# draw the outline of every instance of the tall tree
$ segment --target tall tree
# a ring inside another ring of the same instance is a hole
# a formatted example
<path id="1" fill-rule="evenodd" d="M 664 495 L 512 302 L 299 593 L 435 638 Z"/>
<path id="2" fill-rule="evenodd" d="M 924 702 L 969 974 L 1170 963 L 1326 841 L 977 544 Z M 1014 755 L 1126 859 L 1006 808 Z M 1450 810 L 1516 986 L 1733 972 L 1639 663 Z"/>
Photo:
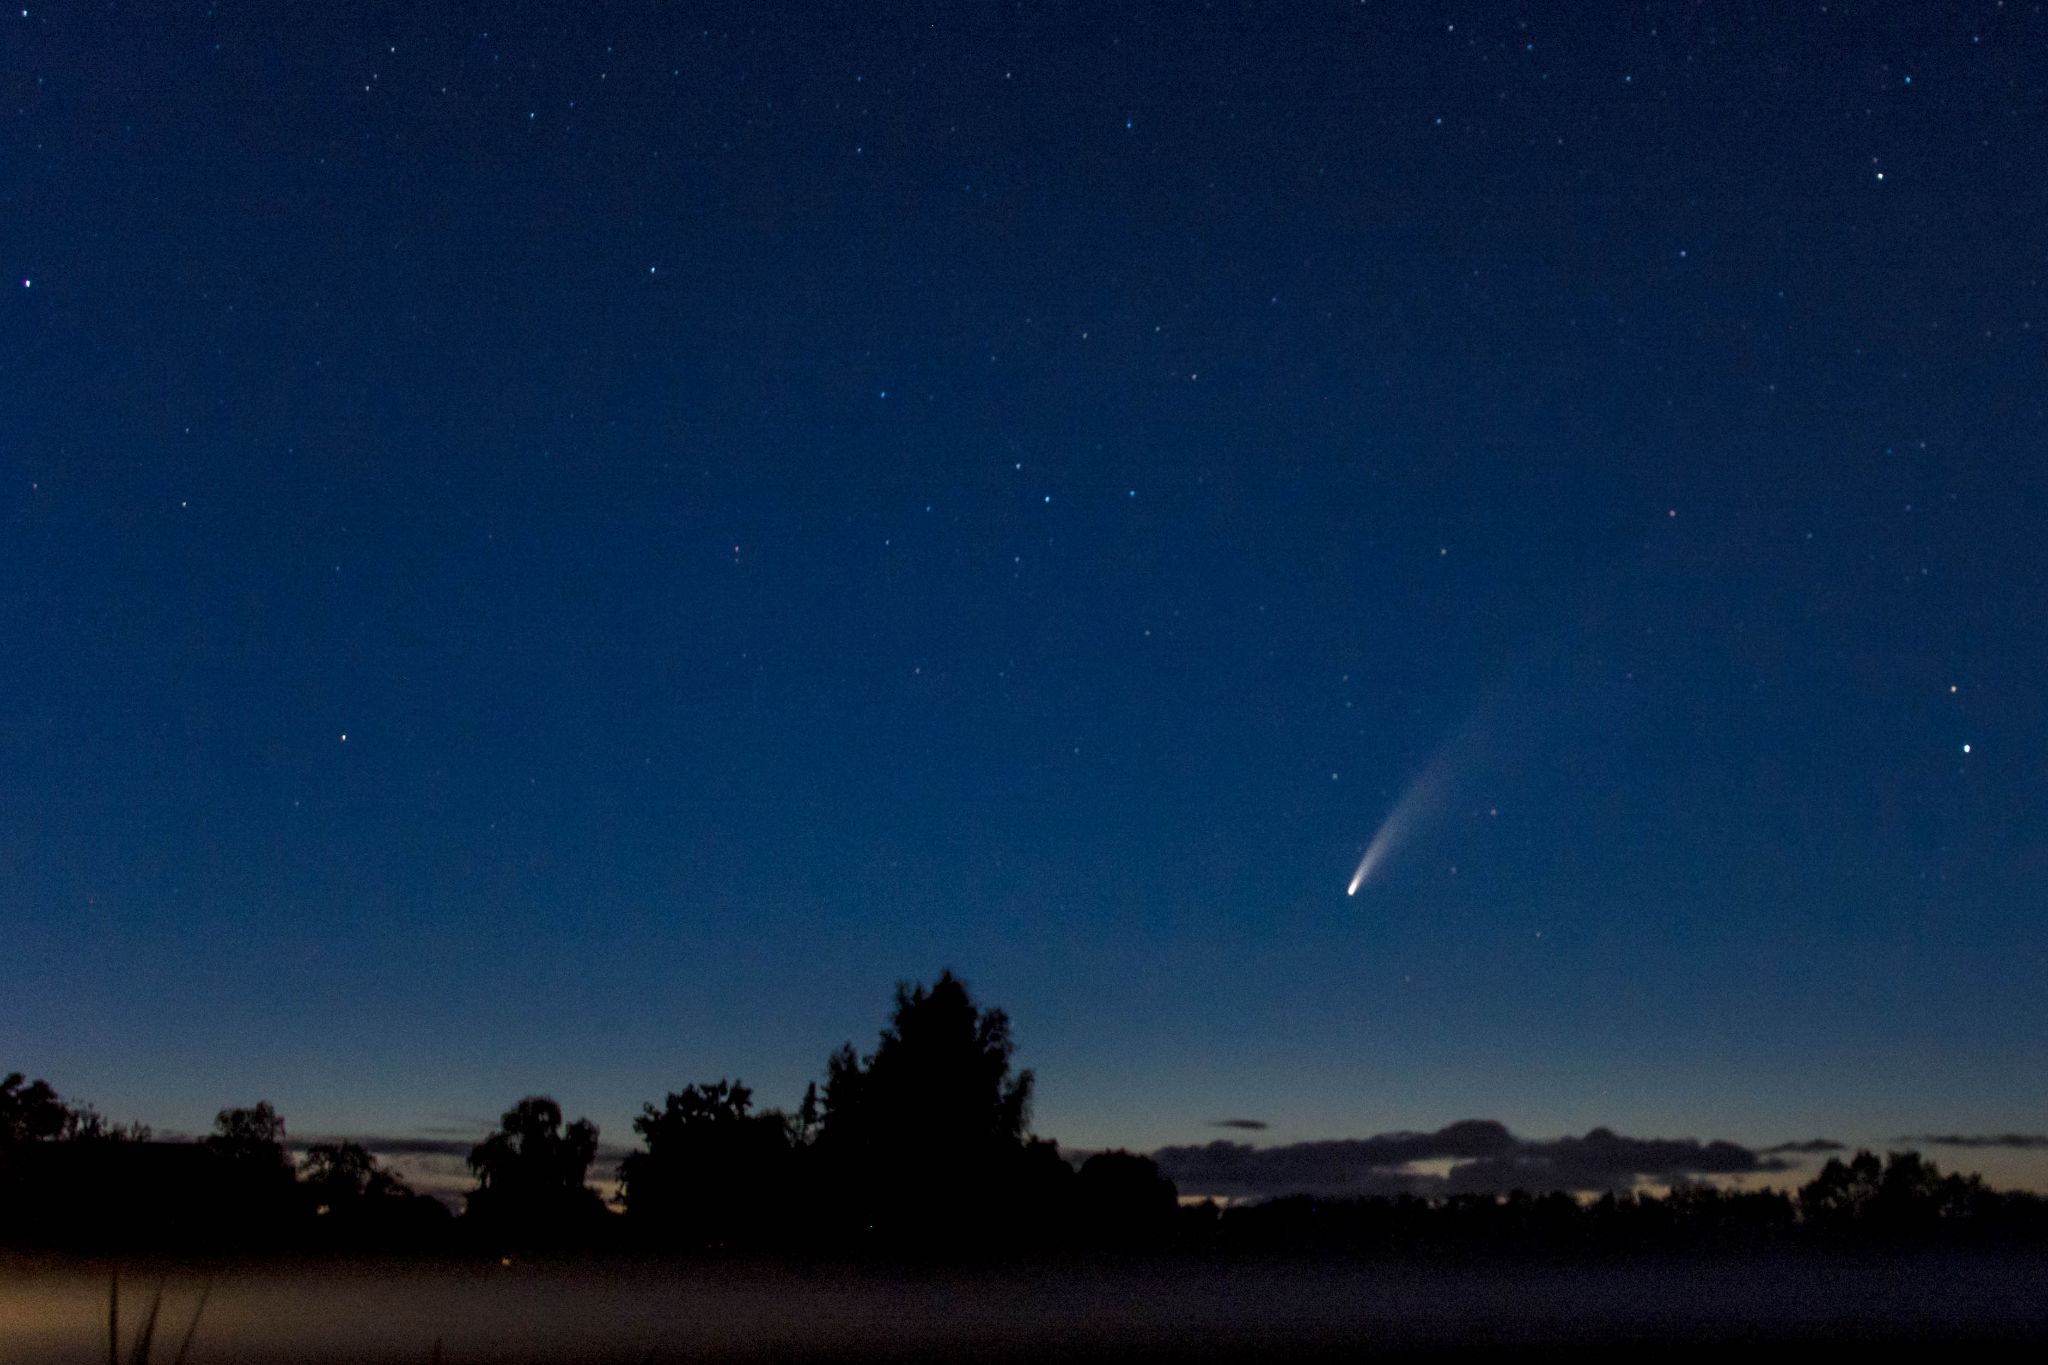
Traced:
<path id="1" fill-rule="evenodd" d="M 979 1009 L 962 980 L 946 970 L 932 986 L 899 984 L 892 1014 L 873 1054 L 859 1057 L 849 1043 L 832 1054 L 821 1098 L 817 1148 L 842 1199 L 842 1214 L 859 1224 L 920 1234 L 963 1235 L 971 1226 L 1002 1221 L 995 1209 L 1014 1203 L 1025 1165 L 1032 1072 L 1012 1070 L 1013 1043 L 1007 1015 L 1000 1008 Z"/>
<path id="2" fill-rule="evenodd" d="M 579 1119 L 564 1128 L 561 1107 L 549 1097 L 526 1097 L 502 1116 L 500 1127 L 472 1149 L 467 1162 L 478 1183 L 466 1198 L 469 1215 L 502 1235 L 533 1240 L 564 1235 L 603 1214 L 602 1200 L 585 1182 L 597 1150 L 599 1129 L 587 1119 Z"/>
<path id="3" fill-rule="evenodd" d="M 949 1151 L 1016 1147 L 1024 1141 L 1034 1076 L 1028 1070 L 1012 1074 L 1013 1043 L 1007 1014 L 999 1008 L 978 1009 L 964 983 L 947 969 L 932 986 L 898 984 L 890 1025 L 882 1031 L 875 1053 L 858 1058 L 849 1042 L 831 1056 L 821 1102 L 820 1142 L 828 1145 L 897 1146 Z"/>

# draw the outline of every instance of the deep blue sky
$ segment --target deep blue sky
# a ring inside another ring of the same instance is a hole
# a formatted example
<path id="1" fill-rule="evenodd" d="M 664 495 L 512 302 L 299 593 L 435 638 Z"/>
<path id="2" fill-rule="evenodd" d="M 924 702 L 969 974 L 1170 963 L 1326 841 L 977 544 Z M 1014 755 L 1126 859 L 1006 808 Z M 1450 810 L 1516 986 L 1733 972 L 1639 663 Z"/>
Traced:
<path id="1" fill-rule="evenodd" d="M 0 1059 L 122 1117 L 197 1131 L 220 1105 L 272 1098 L 297 1132 L 461 1130 L 540 1090 L 622 1138 L 640 1101 L 723 1074 L 789 1104 L 840 1040 L 872 1044 L 894 982 L 952 967 L 1013 1015 L 1042 1130 L 1076 1146 L 1206 1141 L 1220 1117 L 1264 1119 L 1272 1141 L 1497 1117 L 1519 1130 L 1880 1141 L 1896 1133 L 2040 1131 L 2048 1000 L 2044 585 L 2048 21 L 2038 5 L 449 5 L 31 4 L 0 27 L 0 933 Z M 1445 800 L 1356 899 L 1343 889 L 1374 828 L 1440 752 Z"/>

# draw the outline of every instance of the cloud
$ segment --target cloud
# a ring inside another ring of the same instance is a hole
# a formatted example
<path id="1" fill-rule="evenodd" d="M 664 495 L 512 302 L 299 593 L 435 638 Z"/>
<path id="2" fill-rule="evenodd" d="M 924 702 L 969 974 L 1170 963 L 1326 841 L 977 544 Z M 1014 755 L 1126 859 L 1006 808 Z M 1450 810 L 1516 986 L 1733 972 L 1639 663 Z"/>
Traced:
<path id="1" fill-rule="evenodd" d="M 379 1157 L 433 1157 L 450 1158 L 465 1162 L 473 1148 L 489 1134 L 487 1129 L 467 1138 L 424 1136 L 415 1134 L 399 1135 L 357 1134 L 305 1136 L 295 1137 L 289 1145 L 300 1152 L 311 1144 L 354 1142 Z M 593 1169 L 616 1164 L 632 1149 L 618 1145 L 600 1143 Z"/>
<path id="2" fill-rule="evenodd" d="M 439 1121 L 418 1126 L 415 1131 L 422 1134 L 454 1137 L 485 1134 L 498 1127 L 498 1120 L 493 1118 L 446 1115 L 437 1117 Z"/>
<path id="3" fill-rule="evenodd" d="M 1846 1145 L 1838 1141 L 1822 1138 L 1815 1138 L 1801 1141 L 1790 1141 L 1759 1149 L 1759 1155 L 1792 1154 L 1813 1154 L 1839 1152 L 1847 1149 Z"/>
<path id="4" fill-rule="evenodd" d="M 1315 1141 L 1261 1148 L 1230 1140 L 1160 1149 L 1152 1156 L 1185 1194 L 1226 1198 L 1260 1198 L 1297 1193 L 1343 1196 L 1411 1194 L 1503 1193 L 1512 1190 L 1589 1192 L 1629 1188 L 1640 1181 L 1669 1183 L 1706 1176 L 1750 1174 L 1789 1169 L 1781 1158 L 1724 1141 L 1631 1138 L 1598 1127 L 1584 1135 L 1541 1140 L 1518 1138 L 1499 1122 L 1467 1119 L 1431 1133 L 1397 1132 L 1365 1138 Z M 1442 1174 L 1413 1169 L 1422 1162 L 1450 1162 Z"/>
<path id="5" fill-rule="evenodd" d="M 2011 1133 L 1999 1135 L 1928 1135 L 1897 1139 L 1901 1141 L 1964 1148 L 1999 1148 L 2021 1150 L 2037 1150 L 2048 1149 L 2048 1134 L 2023 1134 Z"/>
<path id="6" fill-rule="evenodd" d="M 364 1147 L 377 1157 L 448 1157 L 465 1160 L 480 1139 L 481 1135 L 465 1139 L 422 1136 L 365 1135 L 342 1135 L 295 1138 L 291 1146 L 302 1149 L 311 1144 L 352 1142 Z"/>
<path id="7" fill-rule="evenodd" d="M 1254 1131 L 1267 1130 L 1270 1125 L 1266 1122 L 1261 1120 L 1242 1118 L 1229 1118 L 1220 1120 L 1212 1121 L 1209 1126 L 1242 1130 Z"/>
<path id="8" fill-rule="evenodd" d="M 1240 1142 L 1219 1140 L 1200 1146 L 1169 1146 L 1153 1153 L 1153 1159 L 1184 1195 L 1232 1199 L 1261 1198 L 1297 1192 L 1352 1196 L 1432 1193 L 1433 1178 L 1374 1165 L 1350 1152 L 1355 1143 L 1341 1141 L 1298 1144 L 1262 1149 Z"/>

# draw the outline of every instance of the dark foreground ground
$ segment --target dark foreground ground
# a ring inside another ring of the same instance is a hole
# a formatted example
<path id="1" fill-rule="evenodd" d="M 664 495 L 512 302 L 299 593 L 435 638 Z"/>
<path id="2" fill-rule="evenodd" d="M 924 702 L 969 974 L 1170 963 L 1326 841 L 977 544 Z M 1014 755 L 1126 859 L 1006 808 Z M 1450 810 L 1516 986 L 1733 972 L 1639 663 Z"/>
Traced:
<path id="1" fill-rule="evenodd" d="M 2048 1342 L 2048 1256 L 1949 1253 L 1848 1258 L 1815 1255 L 1512 1266 L 1402 1263 L 1102 1263 L 1033 1269 L 963 1270 L 613 1264 L 221 1266 L 133 1263 L 122 1266 L 122 1340 L 129 1340 L 160 1284 L 166 1290 L 153 1359 L 174 1357 L 203 1284 L 213 1287 L 188 1358 L 191 1365 L 225 1362 L 407 1361 L 486 1362 L 993 1360 L 1272 1360 L 1576 1358 L 1726 1359 L 1729 1350 L 1855 1342 L 1974 1348 L 1971 1358 L 2030 1357 Z M 0 1361 L 34 1363 L 105 1361 L 108 1263 L 19 1258 L 0 1262 Z"/>

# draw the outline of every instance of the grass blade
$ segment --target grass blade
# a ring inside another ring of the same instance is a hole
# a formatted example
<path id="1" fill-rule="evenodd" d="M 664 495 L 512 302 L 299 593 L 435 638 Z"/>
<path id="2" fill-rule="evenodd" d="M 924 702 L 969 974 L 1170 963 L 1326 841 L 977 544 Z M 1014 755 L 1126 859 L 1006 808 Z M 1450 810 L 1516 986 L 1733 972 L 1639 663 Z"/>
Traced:
<path id="1" fill-rule="evenodd" d="M 154 1330 L 163 1301 L 163 1291 L 161 1286 L 155 1296 L 141 1328 L 138 1333 L 130 1355 L 130 1365 L 148 1365 Z"/>
<path id="2" fill-rule="evenodd" d="M 196 1330 L 211 1292 L 212 1283 L 210 1279 L 203 1287 L 189 1325 L 173 1361 L 173 1365 L 185 1365 L 189 1349 L 196 1334 Z"/>

